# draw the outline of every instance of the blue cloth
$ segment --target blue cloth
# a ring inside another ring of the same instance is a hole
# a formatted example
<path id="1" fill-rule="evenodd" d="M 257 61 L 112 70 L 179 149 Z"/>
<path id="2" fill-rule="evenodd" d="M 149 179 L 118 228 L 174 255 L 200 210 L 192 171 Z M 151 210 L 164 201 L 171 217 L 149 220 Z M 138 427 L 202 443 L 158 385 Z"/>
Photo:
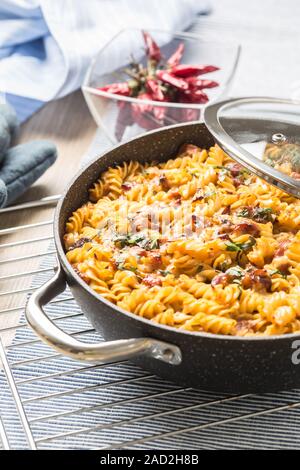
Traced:
<path id="1" fill-rule="evenodd" d="M 14 137 L 18 130 L 19 125 L 16 114 L 13 108 L 4 104 L 0 104 L 0 164 L 4 157 L 6 151 L 9 147 L 12 139 Z"/>
<path id="2" fill-rule="evenodd" d="M 4 104 L 0 104 L 0 207 L 3 207 L 12 202 L 24 193 L 28 187 L 36 181 L 54 162 L 56 158 L 56 148 L 51 142 L 45 141 L 34 141 L 9 148 L 11 141 L 18 129 L 18 121 L 14 110 L 9 106 Z"/>
<path id="3" fill-rule="evenodd" d="M 63 96 L 80 87 L 91 59 L 118 31 L 126 27 L 150 29 L 183 30 L 194 20 L 196 14 L 207 12 L 207 0 L 152 0 L 148 2 L 141 0 L 135 0 L 133 9 L 131 0 L 67 0 L 1 0 L 0 5 L 0 90 L 6 94 L 6 100 L 14 107 L 21 122 L 42 106 L 47 101 Z"/>

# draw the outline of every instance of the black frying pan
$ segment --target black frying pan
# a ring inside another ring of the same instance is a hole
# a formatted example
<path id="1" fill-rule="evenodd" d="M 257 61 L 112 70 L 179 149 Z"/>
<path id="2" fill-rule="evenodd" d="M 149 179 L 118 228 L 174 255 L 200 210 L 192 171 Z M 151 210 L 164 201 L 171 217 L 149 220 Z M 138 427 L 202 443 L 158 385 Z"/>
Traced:
<path id="1" fill-rule="evenodd" d="M 266 392 L 300 386 L 300 370 L 297 347 L 300 351 L 300 335 L 293 334 L 269 337 L 237 337 L 181 331 L 155 323 L 125 311 L 103 298 L 88 286 L 75 272 L 66 259 L 63 246 L 63 237 L 66 221 L 73 211 L 88 200 L 88 190 L 102 172 L 110 166 L 134 159 L 143 162 L 155 160 L 163 161 L 175 156 L 180 146 L 185 143 L 191 143 L 207 149 L 215 143 L 204 124 L 195 123 L 172 126 L 148 133 L 116 147 L 95 160 L 73 178 L 57 206 L 54 224 L 54 234 L 58 257 L 58 266 L 55 276 L 32 295 L 27 305 L 26 314 L 29 324 L 42 339 L 60 352 L 76 359 L 100 363 L 108 363 L 128 359 L 132 360 L 151 372 L 186 386 L 231 393 Z M 43 310 L 43 306 L 65 289 L 66 281 L 70 287 L 74 297 L 92 324 L 108 341 L 94 345 L 81 342 L 63 332 L 48 319 Z"/>

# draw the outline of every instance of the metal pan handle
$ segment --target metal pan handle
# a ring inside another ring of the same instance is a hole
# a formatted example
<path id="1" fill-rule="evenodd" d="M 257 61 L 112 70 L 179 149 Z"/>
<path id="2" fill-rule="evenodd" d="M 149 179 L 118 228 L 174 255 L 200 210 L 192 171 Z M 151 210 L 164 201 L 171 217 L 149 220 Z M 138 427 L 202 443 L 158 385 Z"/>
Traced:
<path id="1" fill-rule="evenodd" d="M 169 364 L 176 365 L 181 364 L 181 354 L 180 350 L 177 346 L 151 338 L 137 338 L 127 339 L 105 342 L 97 344 L 82 342 L 67 334 L 56 326 L 47 316 L 44 311 L 43 307 L 59 294 L 65 290 L 66 284 L 65 275 L 60 265 L 54 276 L 47 282 L 32 294 L 26 306 L 26 317 L 29 324 L 38 336 L 45 342 L 54 348 L 59 352 L 72 358 L 85 361 L 96 362 L 99 364 L 106 364 L 129 359 L 136 356 L 143 355 L 160 360 Z"/>

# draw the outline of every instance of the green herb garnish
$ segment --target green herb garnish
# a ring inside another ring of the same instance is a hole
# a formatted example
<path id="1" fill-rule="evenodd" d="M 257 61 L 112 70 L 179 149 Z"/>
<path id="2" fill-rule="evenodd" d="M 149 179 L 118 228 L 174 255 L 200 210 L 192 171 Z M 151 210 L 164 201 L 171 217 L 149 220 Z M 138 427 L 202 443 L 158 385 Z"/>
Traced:
<path id="1" fill-rule="evenodd" d="M 237 214 L 238 217 L 241 217 L 250 218 L 258 222 L 258 223 L 262 223 L 273 222 L 275 218 L 275 216 L 272 208 L 266 208 L 254 207 L 256 208 L 248 207 L 243 207 Z"/>
<path id="2" fill-rule="evenodd" d="M 153 234 L 146 242 L 144 246 L 145 249 L 153 250 L 159 248 L 159 244 L 160 234 Z"/>
<path id="3" fill-rule="evenodd" d="M 160 234 L 155 234 L 148 238 L 143 234 L 137 233 L 138 234 L 118 235 L 114 236 L 113 239 L 114 242 L 119 244 L 120 247 L 123 248 L 126 246 L 134 246 L 136 245 L 146 250 L 151 250 L 159 248 L 159 242 Z"/>
<path id="4" fill-rule="evenodd" d="M 272 276 L 276 274 L 278 274 L 284 278 L 285 279 L 287 278 L 287 274 L 285 273 L 284 273 L 278 269 L 274 269 L 274 270 L 269 271 L 269 275 Z"/>
<path id="5" fill-rule="evenodd" d="M 167 270 L 159 270 L 159 273 L 163 276 L 165 277 L 166 276 L 170 274 L 171 274 L 171 272 Z"/>
<path id="6" fill-rule="evenodd" d="M 256 220 L 261 223 L 264 222 L 269 222 L 274 220 L 274 216 L 273 209 L 271 208 L 264 208 L 256 207 L 253 212 L 253 219 Z"/>
<path id="7" fill-rule="evenodd" d="M 245 242 L 242 243 L 229 241 L 225 243 L 227 248 L 226 249 L 227 251 L 236 252 L 240 252 L 245 251 L 249 249 L 256 244 L 256 241 L 254 237 L 249 237 L 249 239 Z"/>
<path id="8" fill-rule="evenodd" d="M 242 208 L 237 214 L 238 218 L 239 217 L 251 218 L 252 213 L 251 208 L 245 207 L 246 208 Z"/>
<path id="9" fill-rule="evenodd" d="M 238 266 L 234 266 L 226 270 L 226 274 L 227 274 L 233 278 L 238 279 L 242 278 L 244 272 L 242 268 Z"/>

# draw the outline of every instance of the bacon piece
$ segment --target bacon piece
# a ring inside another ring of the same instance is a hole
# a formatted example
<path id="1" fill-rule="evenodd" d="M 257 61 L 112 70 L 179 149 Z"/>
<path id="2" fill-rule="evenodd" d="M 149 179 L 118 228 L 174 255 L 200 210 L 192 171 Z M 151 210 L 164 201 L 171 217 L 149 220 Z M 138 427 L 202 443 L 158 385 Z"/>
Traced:
<path id="1" fill-rule="evenodd" d="M 233 178 L 233 183 L 235 187 L 236 188 L 237 188 L 243 184 L 243 181 L 239 178 L 241 177 L 237 177 Z"/>
<path id="2" fill-rule="evenodd" d="M 226 215 L 230 214 L 231 209 L 230 206 L 226 206 L 222 211 L 222 214 Z"/>
<path id="3" fill-rule="evenodd" d="M 252 288 L 259 291 L 261 290 L 265 290 L 270 293 L 271 289 L 272 283 L 270 275 L 268 274 L 266 270 L 262 269 L 254 269 L 254 270 L 247 272 L 246 273 L 242 280 L 242 287 L 246 289 L 248 288 Z"/>
<path id="4" fill-rule="evenodd" d="M 285 251 L 289 244 L 290 244 L 291 240 L 287 239 L 279 243 L 279 247 L 277 249 L 274 254 L 274 257 L 279 257 L 284 255 Z"/>
<path id="5" fill-rule="evenodd" d="M 147 285 L 151 287 L 156 286 L 160 286 L 162 285 L 162 281 L 159 277 L 155 275 L 150 274 L 144 277 L 142 282 Z"/>
<path id="6" fill-rule="evenodd" d="M 222 285 L 223 287 L 229 284 L 230 282 L 230 277 L 228 274 L 222 273 L 217 275 L 212 279 L 211 284 L 214 287 L 218 285 Z"/>
<path id="7" fill-rule="evenodd" d="M 236 177 L 240 175 L 240 173 L 245 169 L 238 163 L 229 163 L 226 167 L 230 172 L 233 177 Z"/>
<path id="8" fill-rule="evenodd" d="M 121 186 L 121 188 L 125 191 L 129 191 L 132 187 L 133 185 L 129 183 L 123 183 Z"/>
<path id="9" fill-rule="evenodd" d="M 143 256 L 147 256 L 148 252 L 146 250 L 139 247 L 132 247 L 131 250 L 135 249 L 133 250 L 135 250 L 137 255 L 142 257 Z"/>
<path id="10" fill-rule="evenodd" d="M 168 195 L 168 197 L 172 199 L 177 199 L 175 200 L 180 199 L 180 201 L 182 197 L 181 194 L 177 191 L 179 190 L 172 190 Z"/>
<path id="11" fill-rule="evenodd" d="M 285 263 L 279 264 L 277 267 L 278 271 L 284 275 L 288 275 L 289 273 L 290 263 L 286 262 Z"/>
<path id="12" fill-rule="evenodd" d="M 147 256 L 153 269 L 158 269 L 160 266 L 161 268 L 162 261 L 161 254 L 157 251 L 154 250 L 150 252 L 147 252 Z"/>
<path id="13" fill-rule="evenodd" d="M 83 237 L 79 239 L 69 248 L 69 252 L 70 251 L 74 249 L 82 247 L 85 243 L 88 243 L 93 241 L 89 238 L 87 237 Z"/>
<path id="14" fill-rule="evenodd" d="M 192 199 L 192 202 L 198 201 L 199 200 L 203 200 L 204 198 L 204 193 L 202 189 L 198 189 Z"/>
<path id="15" fill-rule="evenodd" d="M 249 234 L 255 237 L 258 237 L 260 233 L 260 229 L 258 228 L 256 224 L 248 222 L 241 222 L 243 223 L 236 224 L 233 229 L 233 232 L 237 234 Z"/>
<path id="16" fill-rule="evenodd" d="M 218 238 L 222 240 L 229 240 L 230 242 L 230 238 L 228 234 L 228 233 L 223 233 L 219 235 Z"/>
<path id="17" fill-rule="evenodd" d="M 165 175 L 161 175 L 159 178 L 159 182 L 162 187 L 162 188 L 164 191 L 168 191 L 170 189 L 170 185 L 168 180 Z"/>

